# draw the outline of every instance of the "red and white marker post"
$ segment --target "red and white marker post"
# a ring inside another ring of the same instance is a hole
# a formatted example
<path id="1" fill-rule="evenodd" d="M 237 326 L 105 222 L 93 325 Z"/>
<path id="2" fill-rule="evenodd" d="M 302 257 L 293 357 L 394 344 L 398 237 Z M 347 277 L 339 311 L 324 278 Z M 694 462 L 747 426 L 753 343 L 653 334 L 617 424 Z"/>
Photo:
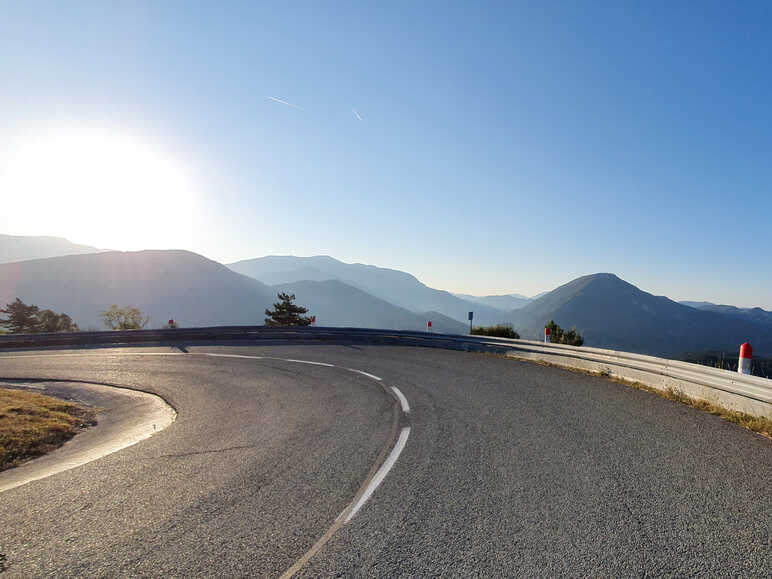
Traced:
<path id="1" fill-rule="evenodd" d="M 546 343 L 550 343 L 551 341 L 551 330 L 549 327 L 545 327 L 544 338 L 544 342 Z"/>
<path id="2" fill-rule="evenodd" d="M 738 366 L 738 373 L 751 375 L 752 357 L 752 347 L 750 343 L 747 342 L 741 345 L 740 350 Z"/>
<path id="3" fill-rule="evenodd" d="M 311 325 L 315 326 L 316 324 L 316 317 L 314 314 L 311 318 Z"/>
<path id="4" fill-rule="evenodd" d="M 430 332 L 432 331 L 432 323 L 431 321 L 427 321 L 427 331 Z"/>

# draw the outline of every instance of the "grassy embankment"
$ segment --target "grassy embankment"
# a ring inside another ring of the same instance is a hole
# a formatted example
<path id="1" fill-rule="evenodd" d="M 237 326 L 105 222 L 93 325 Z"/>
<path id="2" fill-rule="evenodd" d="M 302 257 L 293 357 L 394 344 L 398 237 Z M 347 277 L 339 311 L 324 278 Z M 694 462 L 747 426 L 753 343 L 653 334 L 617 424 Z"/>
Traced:
<path id="1" fill-rule="evenodd" d="M 0 389 L 0 471 L 13 467 L 26 459 L 44 454 L 62 445 L 82 429 L 96 424 L 96 410 L 84 406 L 36 393 L 10 389 Z"/>

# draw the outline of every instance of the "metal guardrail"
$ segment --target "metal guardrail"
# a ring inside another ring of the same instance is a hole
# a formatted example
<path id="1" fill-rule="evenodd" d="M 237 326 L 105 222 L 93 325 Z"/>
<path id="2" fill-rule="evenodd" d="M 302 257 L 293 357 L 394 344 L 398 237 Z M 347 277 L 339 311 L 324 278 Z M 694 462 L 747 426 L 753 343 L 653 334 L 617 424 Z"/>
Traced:
<path id="1" fill-rule="evenodd" d="M 510 340 L 499 338 L 493 338 L 499 343 L 510 343 L 513 350 L 529 353 L 572 360 L 582 360 L 603 366 L 626 368 L 687 382 L 745 397 L 772 405 L 772 380 L 761 377 L 741 374 L 733 371 L 686 362 L 627 352 L 587 347 L 580 347 L 523 340 Z"/>
<path id="2" fill-rule="evenodd" d="M 167 345 L 253 341 L 296 341 L 300 340 L 317 341 L 367 341 L 379 343 L 396 343 L 415 342 L 423 345 L 441 347 L 456 344 L 464 350 L 463 343 L 485 345 L 485 340 L 464 336 L 427 332 L 357 328 L 321 327 L 216 326 L 212 327 L 88 332 L 40 334 L 13 334 L 0 336 L 0 350 L 12 348 L 27 348 L 76 347 L 106 345 L 113 346 L 127 344 L 162 344 Z M 491 344 L 492 349 L 505 347 Z"/>
<path id="3" fill-rule="evenodd" d="M 690 363 L 619 351 L 484 336 L 458 335 L 414 331 L 325 327 L 213 326 L 213 327 L 41 334 L 0 335 L 0 350 L 135 345 L 161 345 L 178 346 L 212 344 L 228 345 L 261 342 L 279 343 L 294 342 L 350 342 L 429 347 L 470 351 L 488 351 L 550 362 L 569 367 L 577 367 L 603 371 L 607 368 L 620 377 L 634 376 L 638 381 L 663 389 L 663 384 L 686 386 L 687 393 L 704 398 L 718 398 L 720 402 L 772 417 L 772 380 Z M 752 406 L 736 404 L 736 397 L 747 400 Z M 705 388 L 712 396 L 704 396 Z"/>

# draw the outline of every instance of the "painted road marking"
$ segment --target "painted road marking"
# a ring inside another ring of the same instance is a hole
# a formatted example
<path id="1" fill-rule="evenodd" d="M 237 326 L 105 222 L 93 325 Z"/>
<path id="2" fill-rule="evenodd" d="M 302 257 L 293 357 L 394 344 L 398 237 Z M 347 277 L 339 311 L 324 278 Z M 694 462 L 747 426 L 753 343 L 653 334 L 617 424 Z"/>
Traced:
<path id="1" fill-rule="evenodd" d="M 379 377 L 364 371 L 356 369 L 350 368 L 346 368 L 346 370 L 363 375 L 370 378 L 380 382 L 383 380 Z"/>
<path id="2" fill-rule="evenodd" d="M 283 359 L 284 361 L 289 362 L 293 362 L 305 364 L 315 365 L 327 367 L 336 367 L 332 364 L 320 362 L 303 360 L 293 359 Z"/>
<path id="3" fill-rule="evenodd" d="M 400 402 L 402 409 L 403 413 L 409 413 L 410 409 L 409 404 L 406 398 L 398 388 L 394 386 L 390 387 L 397 397 Z"/>
<path id="4" fill-rule="evenodd" d="M 264 356 L 256 356 L 244 355 L 232 354 L 210 353 L 201 353 L 201 354 L 212 357 L 238 358 L 251 359 L 264 359 Z M 198 354 L 197 352 L 193 354 Z"/>
<path id="5" fill-rule="evenodd" d="M 396 462 L 405 446 L 410 432 L 410 427 L 404 427 L 400 433 L 399 438 L 386 461 L 381 466 L 361 497 L 348 513 L 344 522 L 348 523 L 357 513 L 374 492 L 384 479 Z"/>

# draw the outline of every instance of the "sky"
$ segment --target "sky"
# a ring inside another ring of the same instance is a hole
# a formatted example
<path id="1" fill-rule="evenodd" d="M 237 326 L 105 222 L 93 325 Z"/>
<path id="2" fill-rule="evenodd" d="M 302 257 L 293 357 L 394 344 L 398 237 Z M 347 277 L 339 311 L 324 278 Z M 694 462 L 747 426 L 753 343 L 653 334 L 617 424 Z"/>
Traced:
<path id="1" fill-rule="evenodd" d="M 593 272 L 611 272 L 657 296 L 772 308 L 772 162 L 771 4 L 767 2 L 318 2 L 0 2 L 0 234 L 64 236 L 74 242 L 112 249 L 183 248 L 223 262 L 272 254 L 321 255 L 408 271 L 432 287 L 480 295 L 516 292 L 531 295 Z"/>

